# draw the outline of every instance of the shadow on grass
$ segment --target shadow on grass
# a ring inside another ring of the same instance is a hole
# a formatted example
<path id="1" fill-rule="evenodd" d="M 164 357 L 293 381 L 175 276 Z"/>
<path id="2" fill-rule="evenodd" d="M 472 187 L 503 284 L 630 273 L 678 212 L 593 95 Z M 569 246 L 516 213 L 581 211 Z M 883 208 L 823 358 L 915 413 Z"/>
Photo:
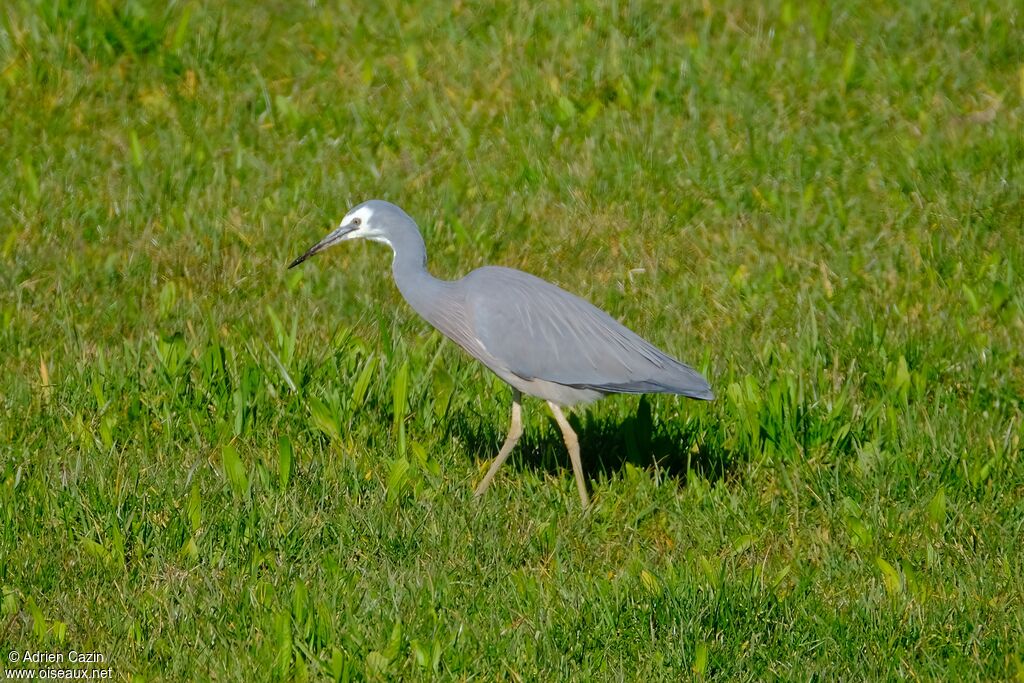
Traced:
<path id="1" fill-rule="evenodd" d="M 684 486 L 690 472 L 708 480 L 715 481 L 727 478 L 737 465 L 736 458 L 715 443 L 697 443 L 697 432 L 705 422 L 699 419 L 682 422 L 661 420 L 656 425 L 652 419 L 651 404 L 646 396 L 641 396 L 635 412 L 624 419 L 617 416 L 592 412 L 585 409 L 572 413 L 569 419 L 579 439 L 583 469 L 588 482 L 601 476 L 608 477 L 621 472 L 627 464 L 643 469 L 657 466 L 664 476 L 671 477 Z M 572 469 L 559 428 L 547 407 L 535 400 L 524 404 L 524 411 L 543 410 L 548 428 L 541 430 L 528 426 L 504 468 L 514 470 L 531 469 L 550 474 Z M 469 448 L 474 457 L 489 460 L 496 455 L 506 435 L 508 415 L 490 416 L 465 413 L 454 417 L 451 429 Z"/>

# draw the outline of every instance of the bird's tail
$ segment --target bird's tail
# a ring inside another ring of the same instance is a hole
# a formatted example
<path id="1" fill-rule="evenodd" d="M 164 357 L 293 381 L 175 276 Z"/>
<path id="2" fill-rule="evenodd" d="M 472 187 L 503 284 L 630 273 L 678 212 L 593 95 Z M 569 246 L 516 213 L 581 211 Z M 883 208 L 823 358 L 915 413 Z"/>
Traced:
<path id="1" fill-rule="evenodd" d="M 615 383 L 571 385 L 575 388 L 596 390 L 606 393 L 663 393 L 681 395 L 689 398 L 708 401 L 713 400 L 715 396 L 707 380 L 698 372 L 684 363 L 676 363 L 674 367 L 668 368 L 656 377 Z"/>

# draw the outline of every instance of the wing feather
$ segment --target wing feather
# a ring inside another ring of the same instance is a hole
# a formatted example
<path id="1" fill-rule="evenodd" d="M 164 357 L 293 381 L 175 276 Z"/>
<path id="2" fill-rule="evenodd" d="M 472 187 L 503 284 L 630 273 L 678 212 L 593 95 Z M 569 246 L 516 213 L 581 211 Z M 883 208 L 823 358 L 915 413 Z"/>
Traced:
<path id="1" fill-rule="evenodd" d="M 692 368 L 663 352 L 587 301 L 539 278 L 517 270 L 495 267 L 485 267 L 472 272 L 464 278 L 468 323 L 476 339 L 487 353 L 516 375 L 525 379 L 539 379 L 577 388 L 626 393 L 675 393 L 709 400 L 713 395 L 705 379 Z"/>

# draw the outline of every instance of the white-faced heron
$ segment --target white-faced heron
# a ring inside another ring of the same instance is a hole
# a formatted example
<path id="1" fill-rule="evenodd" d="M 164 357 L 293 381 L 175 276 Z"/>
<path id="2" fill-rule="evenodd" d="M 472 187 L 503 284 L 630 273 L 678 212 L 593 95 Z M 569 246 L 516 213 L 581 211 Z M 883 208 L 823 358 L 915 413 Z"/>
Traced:
<path id="1" fill-rule="evenodd" d="M 382 200 L 370 200 L 355 207 L 343 218 L 341 225 L 289 265 L 289 269 L 336 243 L 361 238 L 386 243 L 394 252 L 392 272 L 397 287 L 410 306 L 426 320 L 512 387 L 513 397 L 510 428 L 504 443 L 474 494 L 483 494 L 522 434 L 521 401 L 523 393 L 546 400 L 562 432 L 572 465 L 578 490 L 584 509 L 589 503 L 576 436 L 560 407 L 591 401 L 612 393 L 669 393 L 708 401 L 714 396 L 706 379 L 691 367 L 666 354 L 587 301 L 537 277 L 515 269 L 489 266 L 476 269 L 461 279 L 449 282 L 435 278 L 427 271 L 425 246 L 415 221 L 399 207 Z"/>

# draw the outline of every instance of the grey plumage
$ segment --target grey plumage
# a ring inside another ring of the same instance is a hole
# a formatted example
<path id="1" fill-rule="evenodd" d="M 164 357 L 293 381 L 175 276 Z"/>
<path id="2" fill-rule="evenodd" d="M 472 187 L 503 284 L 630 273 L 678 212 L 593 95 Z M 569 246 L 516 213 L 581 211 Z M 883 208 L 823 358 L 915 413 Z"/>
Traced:
<path id="1" fill-rule="evenodd" d="M 587 301 L 530 274 L 502 267 L 483 267 L 462 278 L 475 334 L 491 355 L 502 360 L 510 372 L 525 379 L 541 379 L 574 388 L 609 393 L 674 393 L 700 399 L 712 399 L 709 385 L 696 371 L 666 354 Z"/>
<path id="2" fill-rule="evenodd" d="M 519 392 L 547 400 L 566 438 L 584 507 L 589 503 L 582 477 L 576 438 L 558 407 L 597 399 L 609 393 L 671 393 L 708 401 L 714 398 L 709 384 L 696 370 L 666 354 L 587 301 L 533 275 L 513 269 L 491 266 L 480 268 L 455 281 L 438 280 L 427 272 L 425 246 L 415 223 L 400 207 L 375 199 L 351 209 L 339 227 L 288 266 L 292 267 L 337 242 L 364 237 L 390 245 L 394 253 L 392 271 L 397 286 L 409 305 L 426 320 L 513 387 L 513 417 L 508 439 L 476 493 L 483 493 L 520 434 Z"/>

